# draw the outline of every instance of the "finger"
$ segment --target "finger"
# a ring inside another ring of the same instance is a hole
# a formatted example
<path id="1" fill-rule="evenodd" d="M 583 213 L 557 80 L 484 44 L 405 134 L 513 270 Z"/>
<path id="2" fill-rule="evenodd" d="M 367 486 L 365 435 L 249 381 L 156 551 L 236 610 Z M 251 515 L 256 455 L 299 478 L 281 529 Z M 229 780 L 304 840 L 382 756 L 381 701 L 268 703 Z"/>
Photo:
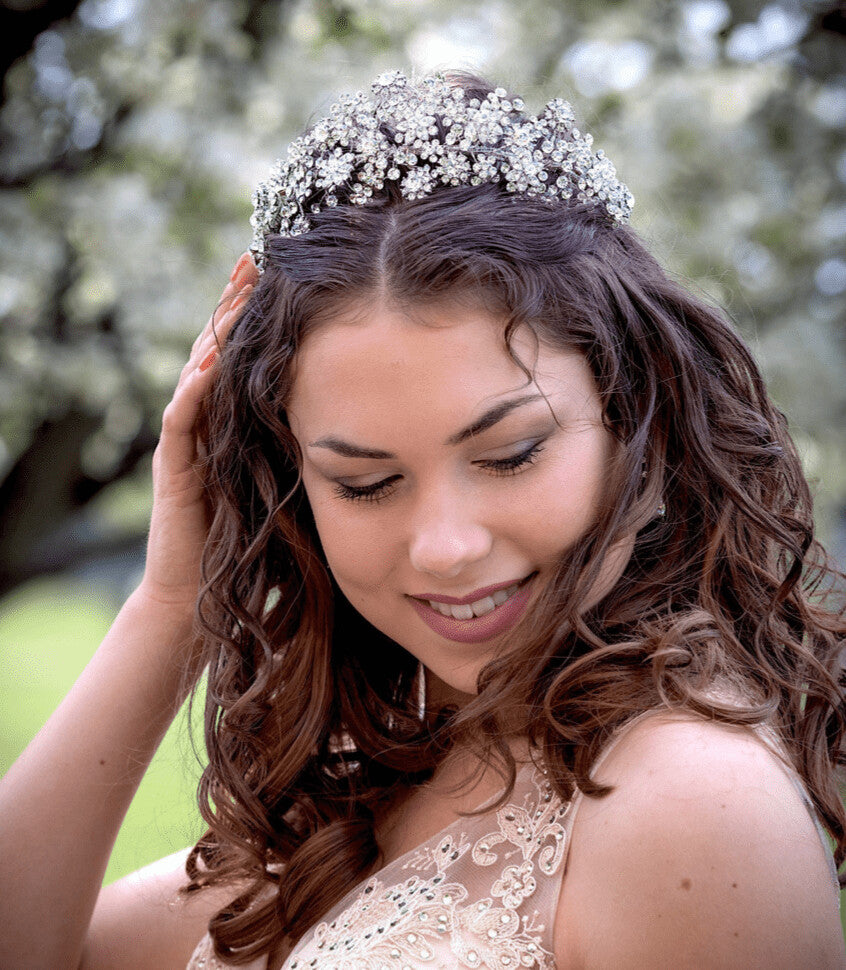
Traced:
<path id="1" fill-rule="evenodd" d="M 183 368 L 173 396 L 163 415 L 161 441 L 157 449 L 163 462 L 172 469 L 193 463 L 197 456 L 196 421 L 201 402 L 213 383 L 217 361 L 230 330 L 241 314 L 259 275 L 249 254 L 244 254 L 238 263 L 218 305 L 205 328 L 195 341 L 189 359 Z"/>
<path id="2" fill-rule="evenodd" d="M 214 364 L 215 355 L 219 355 L 223 349 L 227 338 L 232 328 L 242 314 L 253 289 L 253 285 L 247 285 L 237 295 L 222 318 L 217 329 L 207 332 L 203 340 L 198 339 L 188 360 L 182 370 L 177 386 L 177 392 L 181 389 L 183 385 L 192 375 L 198 369 L 203 372 Z"/>
<path id="3" fill-rule="evenodd" d="M 234 325 L 243 313 L 254 289 L 254 284 L 245 284 L 231 302 L 225 312 L 221 317 L 218 325 L 212 329 L 210 336 L 221 350 Z"/>
<path id="4" fill-rule="evenodd" d="M 249 252 L 245 252 L 239 259 L 233 270 L 228 283 L 224 290 L 218 303 L 205 326 L 194 343 L 195 347 L 209 332 L 213 332 L 233 301 L 247 285 L 254 286 L 259 277 L 258 271 Z"/>
<path id="5" fill-rule="evenodd" d="M 172 471 L 196 460 L 196 422 L 201 402 L 213 384 L 219 351 L 213 350 L 197 365 L 190 368 L 184 376 L 164 412 L 162 422 L 162 434 L 159 445 L 164 459 Z"/>
<path id="6" fill-rule="evenodd" d="M 195 339 L 191 349 L 192 356 L 196 349 L 210 334 L 215 332 L 219 326 L 220 322 L 230 308 L 232 304 L 239 294 L 243 286 L 230 283 L 224 291 L 218 303 L 215 307 L 205 326 Z"/>
<path id="7" fill-rule="evenodd" d="M 253 287 L 258 281 L 259 273 L 250 253 L 246 252 L 239 259 L 222 294 L 218 307 L 224 310 L 228 309 L 228 304 L 247 286 Z M 215 314 L 211 317 L 214 321 Z"/>
<path id="8" fill-rule="evenodd" d="M 196 367 L 200 361 L 205 358 L 212 348 L 222 350 L 233 327 L 242 314 L 253 289 L 252 284 L 244 287 L 230 304 L 227 310 L 220 318 L 215 327 L 202 335 L 195 344 L 188 363 Z"/>
<path id="9" fill-rule="evenodd" d="M 211 349 L 222 350 L 232 328 L 242 314 L 253 289 L 253 285 L 247 285 L 241 289 L 223 314 L 214 328 L 208 328 L 198 337 L 193 346 L 189 357 L 181 372 L 177 387 L 179 387 L 183 381 L 208 355 Z"/>

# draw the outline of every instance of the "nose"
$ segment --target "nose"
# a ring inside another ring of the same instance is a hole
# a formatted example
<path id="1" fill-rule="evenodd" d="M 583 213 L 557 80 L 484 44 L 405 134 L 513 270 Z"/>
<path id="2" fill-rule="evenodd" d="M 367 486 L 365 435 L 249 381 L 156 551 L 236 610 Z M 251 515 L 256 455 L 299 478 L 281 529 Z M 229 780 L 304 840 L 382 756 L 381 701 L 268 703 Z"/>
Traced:
<path id="1" fill-rule="evenodd" d="M 443 498 L 439 501 L 429 500 L 418 512 L 414 520 L 409 550 L 410 561 L 414 569 L 442 579 L 456 578 L 467 566 L 483 560 L 489 555 L 494 540 L 490 531 L 481 521 L 475 511 L 456 501 Z"/>

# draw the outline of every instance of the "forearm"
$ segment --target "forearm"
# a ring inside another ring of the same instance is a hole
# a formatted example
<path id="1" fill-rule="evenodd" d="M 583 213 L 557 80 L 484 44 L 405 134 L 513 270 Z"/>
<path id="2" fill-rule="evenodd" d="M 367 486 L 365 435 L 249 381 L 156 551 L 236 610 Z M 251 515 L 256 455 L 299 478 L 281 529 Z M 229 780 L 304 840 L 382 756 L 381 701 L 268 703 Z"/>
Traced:
<path id="1" fill-rule="evenodd" d="M 163 736 L 184 698 L 185 666 L 192 654 L 190 611 L 155 603 L 137 591 L 127 602 L 98 650 L 60 706 L 0 783 L 0 966 L 38 968 L 75 967 L 79 960 L 87 928 L 114 841 L 134 793 Z"/>

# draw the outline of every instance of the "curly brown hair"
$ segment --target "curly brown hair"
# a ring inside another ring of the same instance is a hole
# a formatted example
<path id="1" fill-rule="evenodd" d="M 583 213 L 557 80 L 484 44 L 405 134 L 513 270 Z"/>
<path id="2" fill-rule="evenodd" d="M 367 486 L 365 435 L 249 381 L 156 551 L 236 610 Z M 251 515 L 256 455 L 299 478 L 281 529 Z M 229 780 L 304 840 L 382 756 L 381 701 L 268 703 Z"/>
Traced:
<path id="1" fill-rule="evenodd" d="M 840 659 L 846 627 L 838 574 L 814 538 L 811 495 L 783 415 L 770 401 L 757 366 L 725 315 L 668 277 L 631 228 L 615 224 L 596 206 L 510 194 L 497 185 L 443 187 L 424 199 L 404 200 L 391 182 L 363 206 L 341 204 L 314 217 L 310 232 L 266 239 L 267 267 L 226 347 L 201 429 L 208 447 L 207 482 L 213 515 L 197 612 L 210 663 L 204 723 L 209 762 L 200 782 L 200 807 L 209 828 L 188 859 L 189 892 L 213 884 L 232 884 L 238 893 L 209 923 L 218 953 L 236 964 L 293 943 L 379 860 L 373 817 L 395 792 L 422 783 L 457 742 L 472 744 L 484 762 L 498 766 L 511 791 L 516 765 L 504 737 L 504 719 L 537 746 L 560 797 L 607 792 L 590 779 L 591 766 L 611 733 L 629 718 L 663 704 L 731 724 L 772 726 L 834 841 L 838 866 L 846 855 L 846 819 L 837 784 L 846 720 Z M 478 695 L 462 709 L 443 709 L 434 726 L 419 721 L 413 694 L 416 659 L 369 624 L 343 597 L 327 567 L 300 478 L 302 456 L 285 417 L 298 349 L 305 336 L 345 305 L 377 294 L 409 306 L 445 299 L 475 299 L 501 316 L 506 347 L 517 325 L 530 326 L 541 340 L 583 353 L 595 376 L 606 426 L 619 444 L 604 503 L 591 530 L 561 557 L 553 581 L 478 678 Z M 613 590 L 587 610 L 579 608 L 612 547 L 629 536 L 632 554 Z M 493 87 L 479 78 L 454 74 L 469 95 L 484 96 Z M 663 496 L 666 516 L 651 514 Z"/>

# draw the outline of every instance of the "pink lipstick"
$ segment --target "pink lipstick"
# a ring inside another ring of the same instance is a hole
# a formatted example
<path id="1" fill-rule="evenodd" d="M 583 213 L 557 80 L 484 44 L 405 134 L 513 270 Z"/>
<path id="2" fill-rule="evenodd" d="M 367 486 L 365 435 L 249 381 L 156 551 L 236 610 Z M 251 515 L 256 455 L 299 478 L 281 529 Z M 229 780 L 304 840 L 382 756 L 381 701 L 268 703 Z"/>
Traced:
<path id="1" fill-rule="evenodd" d="M 511 628 L 521 616 L 530 598 L 532 581 L 536 574 L 534 573 L 521 582 L 517 590 L 506 600 L 484 615 L 465 619 L 445 615 L 420 598 L 410 597 L 413 606 L 423 621 L 435 632 L 446 639 L 462 643 L 478 643 L 492 638 Z M 511 582 L 484 588 L 466 597 L 458 598 L 441 595 L 426 596 L 424 600 L 433 600 L 440 603 L 455 605 L 466 605 L 484 598 L 515 584 Z"/>

